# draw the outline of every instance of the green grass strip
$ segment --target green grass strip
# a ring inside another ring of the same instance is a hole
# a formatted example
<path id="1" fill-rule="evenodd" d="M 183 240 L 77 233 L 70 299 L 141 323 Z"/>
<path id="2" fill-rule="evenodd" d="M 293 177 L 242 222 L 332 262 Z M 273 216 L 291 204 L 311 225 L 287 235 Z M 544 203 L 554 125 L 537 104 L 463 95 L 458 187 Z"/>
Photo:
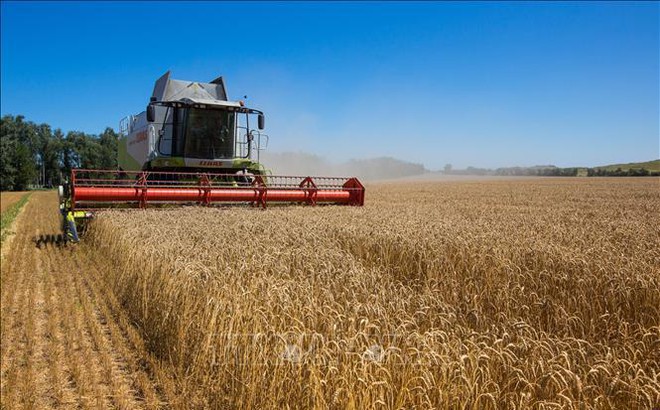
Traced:
<path id="1" fill-rule="evenodd" d="M 26 193 L 28 194 L 23 195 L 20 200 L 8 207 L 0 216 L 0 243 L 4 242 L 5 238 L 10 232 L 8 228 L 10 227 L 12 223 L 19 213 L 21 209 L 27 202 L 31 193 Z"/>

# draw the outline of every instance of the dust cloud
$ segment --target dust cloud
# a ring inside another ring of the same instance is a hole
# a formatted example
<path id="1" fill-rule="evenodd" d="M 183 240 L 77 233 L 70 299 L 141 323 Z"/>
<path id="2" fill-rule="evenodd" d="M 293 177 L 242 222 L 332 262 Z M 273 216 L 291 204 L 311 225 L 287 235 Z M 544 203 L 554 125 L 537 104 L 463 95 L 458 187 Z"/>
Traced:
<path id="1" fill-rule="evenodd" d="M 386 180 L 427 174 L 429 172 L 423 165 L 404 161 L 389 157 L 383 157 L 367 159 L 354 159 L 341 163 L 334 163 L 321 156 L 302 152 L 288 152 L 276 153 L 270 152 L 261 154 L 260 162 L 275 175 L 325 176 L 354 176 L 367 181 Z"/>

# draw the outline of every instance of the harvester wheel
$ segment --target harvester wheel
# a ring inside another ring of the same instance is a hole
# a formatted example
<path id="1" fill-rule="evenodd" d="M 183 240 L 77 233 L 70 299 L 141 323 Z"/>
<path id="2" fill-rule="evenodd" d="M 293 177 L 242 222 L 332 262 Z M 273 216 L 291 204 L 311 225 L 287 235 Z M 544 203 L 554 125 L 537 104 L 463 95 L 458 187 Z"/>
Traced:
<path id="1" fill-rule="evenodd" d="M 254 175 L 253 174 L 246 171 L 237 171 L 234 180 L 238 186 L 250 186 L 252 183 L 254 179 Z"/>
<path id="2" fill-rule="evenodd" d="M 236 181 L 239 186 L 250 186 L 253 179 L 245 175 L 240 175 L 236 177 Z"/>

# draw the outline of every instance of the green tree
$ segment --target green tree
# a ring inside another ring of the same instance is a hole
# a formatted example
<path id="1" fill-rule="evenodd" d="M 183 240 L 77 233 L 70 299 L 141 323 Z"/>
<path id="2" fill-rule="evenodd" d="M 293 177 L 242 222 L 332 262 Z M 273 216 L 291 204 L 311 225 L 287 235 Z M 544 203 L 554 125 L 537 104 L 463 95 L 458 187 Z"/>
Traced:
<path id="1" fill-rule="evenodd" d="M 99 166 L 100 169 L 113 170 L 117 169 L 118 134 L 111 128 L 107 127 L 103 133 L 99 137 L 99 141 L 101 148 L 101 154 Z"/>
<path id="2" fill-rule="evenodd" d="M 0 190 L 21 190 L 40 182 L 47 186 L 55 186 L 62 183 L 72 168 L 107 169 L 116 169 L 118 135 L 110 128 L 106 128 L 102 134 L 97 136 L 80 132 L 69 132 L 65 136 L 59 128 L 53 131 L 49 124 L 37 124 L 25 120 L 23 116 L 5 115 L 0 120 Z"/>
<path id="3" fill-rule="evenodd" d="M 28 146 L 21 144 L 17 144 L 15 147 L 14 161 L 13 165 L 16 170 L 16 174 L 14 178 L 14 182 L 13 189 L 20 191 L 28 189 L 29 185 L 35 182 L 37 175 L 37 170 L 34 158 Z"/>
<path id="4" fill-rule="evenodd" d="M 15 181 L 16 171 L 14 164 L 14 159 L 16 148 L 15 140 L 5 136 L 5 120 L 3 117 L 2 122 L 2 136 L 0 139 L 0 190 L 9 190 L 13 189 Z"/>
<path id="5" fill-rule="evenodd" d="M 37 174 L 36 155 L 38 140 L 37 127 L 31 122 L 25 122 L 24 117 L 19 115 L 15 117 L 11 116 L 6 116 L 2 118 L 1 131 L 0 137 L 3 142 L 2 151 L 2 189 L 26 190 L 30 185 L 36 182 Z"/>

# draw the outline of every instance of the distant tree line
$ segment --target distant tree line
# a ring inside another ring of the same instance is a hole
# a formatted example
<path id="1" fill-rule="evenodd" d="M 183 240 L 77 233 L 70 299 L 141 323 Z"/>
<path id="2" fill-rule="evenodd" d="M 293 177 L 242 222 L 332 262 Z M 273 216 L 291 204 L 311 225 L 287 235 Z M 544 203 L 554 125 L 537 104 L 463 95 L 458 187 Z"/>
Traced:
<path id="1" fill-rule="evenodd" d="M 615 169 L 595 168 L 588 168 L 587 170 L 588 176 L 660 176 L 660 171 L 651 171 L 644 168 L 631 168 L 625 170 L 619 167 Z"/>
<path id="2" fill-rule="evenodd" d="M 540 166 L 536 167 L 517 167 L 499 168 L 495 170 L 495 175 L 508 176 L 577 176 L 580 168 L 562 168 L 551 166 Z"/>
<path id="3" fill-rule="evenodd" d="M 24 190 L 34 186 L 53 187 L 63 183 L 65 178 L 69 175 L 72 168 L 116 169 L 117 147 L 118 134 L 111 128 L 107 128 L 99 136 L 75 131 L 64 134 L 59 128 L 54 130 L 47 124 L 36 124 L 20 116 L 5 115 L 1 118 L 0 135 L 0 190 Z"/>
<path id="4" fill-rule="evenodd" d="M 660 176 L 660 171 L 650 171 L 644 168 L 632 168 L 624 170 L 620 168 L 615 169 L 601 168 L 590 168 L 570 167 L 566 168 L 554 167 L 513 167 L 511 168 L 500 168 L 495 171 L 495 175 L 546 176 L 634 176 Z"/>
<path id="5" fill-rule="evenodd" d="M 445 166 L 445 174 L 464 175 L 485 175 L 508 176 L 586 176 L 660 176 L 660 171 L 650 170 L 643 168 L 635 168 L 623 169 L 619 167 L 615 169 L 607 168 L 592 168 L 574 167 L 562 168 L 551 165 L 547 166 L 521 167 L 511 167 L 492 169 L 469 167 L 463 170 L 453 170 L 449 167 Z"/>

